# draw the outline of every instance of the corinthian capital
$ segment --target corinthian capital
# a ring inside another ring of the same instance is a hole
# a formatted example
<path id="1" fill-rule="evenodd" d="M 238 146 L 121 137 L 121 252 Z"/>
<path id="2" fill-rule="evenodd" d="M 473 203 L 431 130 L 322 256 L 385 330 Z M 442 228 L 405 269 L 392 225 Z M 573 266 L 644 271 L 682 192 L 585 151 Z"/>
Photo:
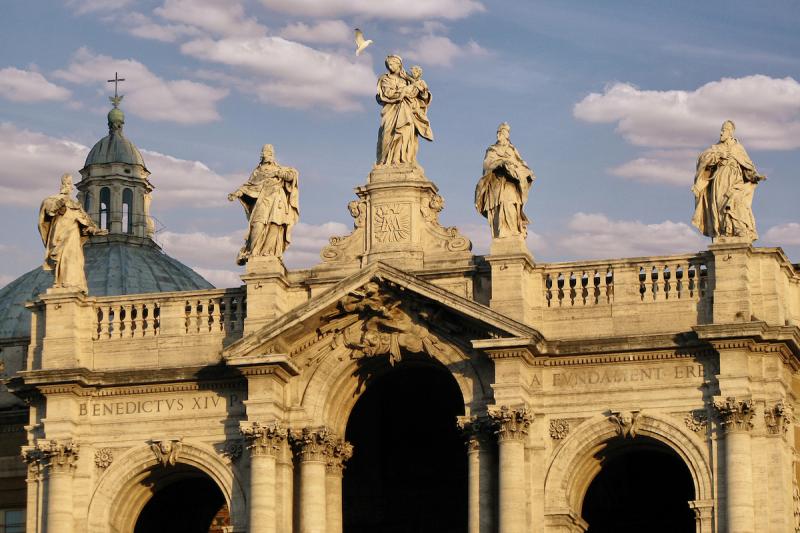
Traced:
<path id="1" fill-rule="evenodd" d="M 254 422 L 247 424 L 242 424 L 239 430 L 248 442 L 247 448 L 249 449 L 252 456 L 258 456 L 265 455 L 276 456 L 286 440 L 288 436 L 288 431 L 277 422 L 266 424 L 262 424 L 258 422 Z"/>
<path id="2" fill-rule="evenodd" d="M 344 463 L 352 457 L 353 451 L 353 447 L 349 442 L 340 439 L 332 446 L 328 448 L 327 453 L 326 472 L 332 474 L 341 474 L 344 469 Z"/>
<path id="3" fill-rule="evenodd" d="M 30 470 L 43 470 L 50 467 L 53 473 L 71 473 L 78 458 L 79 445 L 70 439 L 65 440 L 49 440 L 37 441 L 33 446 L 24 446 L 22 449 L 22 458 L 28 465 Z"/>
<path id="4" fill-rule="evenodd" d="M 733 397 L 728 397 L 723 400 L 718 400 L 713 403 L 716 410 L 723 428 L 728 432 L 735 431 L 749 431 L 753 426 L 752 420 L 755 413 L 751 399 L 739 400 Z"/>
<path id="5" fill-rule="evenodd" d="M 794 419 L 793 413 L 791 407 L 782 400 L 771 407 L 767 405 L 764 412 L 766 430 L 768 434 L 775 435 L 783 435 L 788 432 L 791 425 Z"/>
<path id="6" fill-rule="evenodd" d="M 328 462 L 328 457 L 337 444 L 337 440 L 334 434 L 326 427 L 319 427 L 315 428 L 307 427 L 299 431 L 291 431 L 289 437 L 297 455 L 301 461 L 309 461 Z"/>
<path id="7" fill-rule="evenodd" d="M 515 408 L 511 408 L 507 406 L 502 406 L 489 411 L 489 416 L 499 441 L 510 440 L 524 440 L 527 436 L 529 427 L 533 419 L 533 415 L 531 415 L 525 407 Z"/>

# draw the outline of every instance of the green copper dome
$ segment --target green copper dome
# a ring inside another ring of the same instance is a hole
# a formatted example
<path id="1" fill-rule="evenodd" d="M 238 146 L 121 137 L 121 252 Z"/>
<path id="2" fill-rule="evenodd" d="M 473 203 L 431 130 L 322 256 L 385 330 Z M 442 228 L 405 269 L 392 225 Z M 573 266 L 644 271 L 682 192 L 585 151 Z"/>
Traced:
<path id="1" fill-rule="evenodd" d="M 149 239 L 140 239 L 140 244 L 135 244 L 129 239 L 116 239 L 112 237 L 93 238 L 84 248 L 86 274 L 90 296 L 102 296 L 210 289 L 214 287 L 193 270 L 163 253 L 159 247 Z M 29 337 L 31 324 L 31 314 L 24 306 L 25 302 L 35 299 L 37 295 L 46 291 L 53 283 L 53 271 L 44 271 L 40 266 L 13 281 L 0 290 L 0 338 Z"/>
<path id="2" fill-rule="evenodd" d="M 108 116 L 109 135 L 97 142 L 89 153 L 85 162 L 86 167 L 93 164 L 124 163 L 146 167 L 139 149 L 123 134 L 124 112 L 116 106 L 109 111 Z"/>

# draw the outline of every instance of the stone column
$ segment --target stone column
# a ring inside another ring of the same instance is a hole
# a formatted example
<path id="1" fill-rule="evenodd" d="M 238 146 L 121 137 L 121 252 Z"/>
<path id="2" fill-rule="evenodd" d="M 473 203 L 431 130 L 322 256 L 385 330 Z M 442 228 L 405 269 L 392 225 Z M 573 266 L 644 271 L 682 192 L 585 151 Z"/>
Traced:
<path id="1" fill-rule="evenodd" d="M 343 440 L 339 440 L 328 452 L 326 467 L 326 504 L 327 516 L 326 520 L 327 528 L 327 533 L 343 533 L 342 507 L 342 480 L 344 467 L 344 463 L 352 457 L 353 449 L 351 444 Z"/>
<path id="2" fill-rule="evenodd" d="M 526 533 L 528 525 L 526 518 L 525 444 L 528 433 L 528 429 L 533 418 L 525 408 L 511 408 L 504 406 L 489 412 L 498 440 L 499 461 L 498 474 L 499 496 L 499 533 Z"/>
<path id="3" fill-rule="evenodd" d="M 466 441 L 467 451 L 468 495 L 468 533 L 492 533 L 495 529 L 493 467 L 491 443 L 489 438 L 491 428 L 486 418 L 464 417 L 457 421 Z"/>
<path id="4" fill-rule="evenodd" d="M 27 475 L 26 479 L 27 487 L 26 512 L 26 530 L 30 533 L 40 533 L 42 528 L 41 520 L 42 518 L 41 508 L 43 500 L 43 462 L 44 456 L 40 448 L 36 446 L 23 446 L 21 455 L 23 460 L 27 465 Z"/>
<path id="5" fill-rule="evenodd" d="M 46 489 L 45 530 L 49 533 L 72 533 L 74 529 L 73 500 L 73 488 L 72 484 L 75 465 L 78 457 L 79 445 L 70 440 L 60 441 L 52 440 L 37 443 L 36 447 L 40 450 L 47 481 Z"/>
<path id="6" fill-rule="evenodd" d="M 326 466 L 331 448 L 335 446 L 335 440 L 333 434 L 326 428 L 307 428 L 299 432 L 292 433 L 291 438 L 300 464 L 298 529 L 299 533 L 326 533 L 327 521 L 326 478 Z"/>
<path id="7" fill-rule="evenodd" d="M 288 432 L 277 423 L 262 425 L 256 422 L 248 425 L 243 425 L 240 429 L 243 435 L 249 440 L 250 460 L 250 489 L 249 512 L 248 520 L 250 533 L 278 533 L 276 506 L 276 459 L 285 443 Z"/>
<path id="8" fill-rule="evenodd" d="M 732 397 L 714 402 L 724 436 L 724 447 L 725 483 L 720 491 L 724 496 L 723 509 L 725 530 L 729 533 L 753 533 L 755 529 L 752 479 L 751 448 L 751 440 L 750 431 L 753 426 L 754 411 L 751 399 L 739 400 Z"/>

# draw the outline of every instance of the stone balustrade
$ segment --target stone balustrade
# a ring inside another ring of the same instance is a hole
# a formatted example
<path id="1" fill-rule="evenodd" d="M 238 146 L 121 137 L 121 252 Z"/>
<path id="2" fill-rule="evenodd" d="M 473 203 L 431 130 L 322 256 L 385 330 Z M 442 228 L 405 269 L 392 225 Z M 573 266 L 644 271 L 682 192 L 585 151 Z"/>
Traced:
<path id="1" fill-rule="evenodd" d="M 141 337 L 211 334 L 226 336 L 242 334 L 246 314 L 246 292 L 240 289 L 220 289 L 189 292 L 129 295 L 96 298 L 94 302 L 95 330 L 95 340 L 127 339 Z"/>

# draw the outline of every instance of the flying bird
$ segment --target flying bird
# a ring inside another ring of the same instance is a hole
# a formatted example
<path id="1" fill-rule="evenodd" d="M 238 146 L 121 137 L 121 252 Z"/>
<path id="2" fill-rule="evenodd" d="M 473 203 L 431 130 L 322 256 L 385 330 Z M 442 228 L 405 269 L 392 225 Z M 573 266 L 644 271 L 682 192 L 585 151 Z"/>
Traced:
<path id="1" fill-rule="evenodd" d="M 365 40 L 362 31 L 357 28 L 354 31 L 355 33 L 356 55 L 359 56 L 363 50 L 367 48 L 371 44 L 373 43 L 373 40 Z"/>

